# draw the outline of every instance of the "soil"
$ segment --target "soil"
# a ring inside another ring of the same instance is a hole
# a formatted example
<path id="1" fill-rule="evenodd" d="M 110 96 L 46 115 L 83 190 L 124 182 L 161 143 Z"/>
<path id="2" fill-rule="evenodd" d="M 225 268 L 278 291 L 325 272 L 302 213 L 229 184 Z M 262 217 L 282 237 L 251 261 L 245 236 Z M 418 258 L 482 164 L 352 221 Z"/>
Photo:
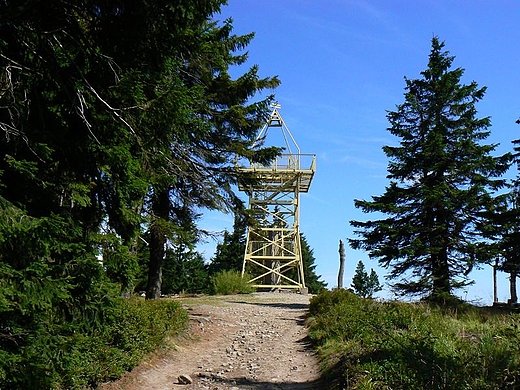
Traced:
<path id="1" fill-rule="evenodd" d="M 102 390 L 116 390 L 229 389 L 273 390 L 285 389 L 305 390 L 326 388 L 320 381 L 319 363 L 309 343 L 305 322 L 310 296 L 284 292 L 286 293 L 261 293 L 216 297 L 202 297 L 182 299 L 182 303 L 190 313 L 190 328 L 187 336 L 175 342 L 175 348 L 167 349 L 148 357 L 143 363 L 117 381 L 102 386 Z"/>

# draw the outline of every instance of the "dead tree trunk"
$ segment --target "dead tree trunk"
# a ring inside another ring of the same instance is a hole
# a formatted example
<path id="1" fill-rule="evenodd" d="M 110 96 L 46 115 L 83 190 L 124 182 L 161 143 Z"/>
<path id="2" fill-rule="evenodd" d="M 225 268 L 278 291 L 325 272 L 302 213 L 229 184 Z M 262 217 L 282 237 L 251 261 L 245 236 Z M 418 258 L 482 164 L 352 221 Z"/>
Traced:
<path id="1" fill-rule="evenodd" d="M 345 263 L 345 259 L 346 257 L 344 245 L 342 240 L 340 240 L 339 243 L 339 252 L 340 262 L 338 276 L 338 289 L 344 288 L 343 287 L 344 267 Z"/>

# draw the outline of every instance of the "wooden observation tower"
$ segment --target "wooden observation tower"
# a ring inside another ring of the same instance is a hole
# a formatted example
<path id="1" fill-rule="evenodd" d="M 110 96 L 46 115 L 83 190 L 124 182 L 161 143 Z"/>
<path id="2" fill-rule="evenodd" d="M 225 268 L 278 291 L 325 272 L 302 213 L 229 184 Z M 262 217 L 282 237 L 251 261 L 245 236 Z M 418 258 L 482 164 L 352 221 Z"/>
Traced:
<path id="1" fill-rule="evenodd" d="M 300 194 L 308 192 L 315 171 L 316 157 L 311 154 L 301 154 L 299 147 L 279 113 L 280 105 L 275 105 L 267 122 L 258 134 L 257 140 L 266 138 L 269 129 L 274 128 L 281 130 L 281 136 L 285 143 L 285 154 L 280 155 L 268 165 L 249 163 L 249 167 L 238 166 L 239 190 L 244 191 L 249 197 L 249 209 L 255 222 L 248 227 L 246 246 L 242 270 L 242 276 L 246 273 L 252 275 L 251 283 L 257 288 L 266 290 L 291 289 L 306 292 L 300 239 L 299 220 Z"/>

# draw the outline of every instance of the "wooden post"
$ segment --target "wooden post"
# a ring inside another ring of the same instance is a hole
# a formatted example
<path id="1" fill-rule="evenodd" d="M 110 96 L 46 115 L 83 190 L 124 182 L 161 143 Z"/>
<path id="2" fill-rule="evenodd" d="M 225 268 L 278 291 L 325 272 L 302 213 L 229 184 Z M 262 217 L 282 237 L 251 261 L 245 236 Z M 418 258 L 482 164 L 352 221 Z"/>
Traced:
<path id="1" fill-rule="evenodd" d="M 344 268 L 346 253 L 345 255 L 345 250 L 344 245 L 342 240 L 340 238 L 339 245 L 339 249 L 340 263 L 338 275 L 338 289 L 344 288 L 343 287 Z"/>

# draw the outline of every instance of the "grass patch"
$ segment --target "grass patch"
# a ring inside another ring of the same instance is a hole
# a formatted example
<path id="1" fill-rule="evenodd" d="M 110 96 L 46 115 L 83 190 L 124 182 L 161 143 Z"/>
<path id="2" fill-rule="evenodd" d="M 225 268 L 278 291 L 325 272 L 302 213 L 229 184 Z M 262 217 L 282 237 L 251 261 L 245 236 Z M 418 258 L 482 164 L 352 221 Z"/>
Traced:
<path id="1" fill-rule="evenodd" d="M 323 291 L 311 300 L 309 319 L 310 335 L 317 347 L 327 373 L 337 379 L 336 388 L 364 389 L 517 389 L 520 383 L 520 318 L 518 314 L 498 312 L 465 304 L 447 308 L 424 303 L 413 304 L 396 302 L 380 302 L 360 298 L 345 290 Z"/>

